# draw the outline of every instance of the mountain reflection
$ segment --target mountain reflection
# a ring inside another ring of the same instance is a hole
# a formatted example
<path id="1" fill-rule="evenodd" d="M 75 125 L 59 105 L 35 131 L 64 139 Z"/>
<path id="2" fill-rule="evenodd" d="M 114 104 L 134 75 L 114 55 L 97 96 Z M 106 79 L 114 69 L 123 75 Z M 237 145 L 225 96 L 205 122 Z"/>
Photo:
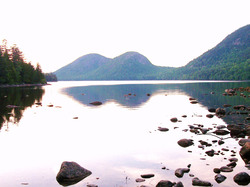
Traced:
<path id="1" fill-rule="evenodd" d="M 17 123 L 19 122 L 22 117 L 24 111 L 27 107 L 31 107 L 33 105 L 37 102 L 40 102 L 44 93 L 44 90 L 40 88 L 28 88 L 22 87 L 24 88 L 11 87 L 13 88 L 0 88 L 0 129 L 3 129 L 2 128 L 5 123 L 8 124 L 8 122 Z"/>
<path id="2" fill-rule="evenodd" d="M 166 94 L 181 94 L 196 98 L 200 104 L 208 108 L 214 108 L 223 107 L 224 104 L 236 105 L 243 104 L 249 106 L 249 98 L 244 98 L 239 96 L 233 97 L 225 96 L 221 95 L 226 91 L 224 90 L 230 88 L 243 87 L 247 87 L 249 84 L 249 82 L 207 82 L 205 83 L 198 82 L 194 83 L 189 83 L 167 84 L 138 84 L 116 85 L 87 86 L 66 88 L 62 91 L 72 97 L 83 104 L 88 106 L 92 106 L 90 103 L 94 101 L 100 101 L 104 104 L 112 101 L 116 102 L 124 107 L 131 108 L 139 108 L 144 104 L 154 95 L 159 93 Z M 226 116 L 224 119 L 229 123 L 232 122 L 242 121 L 242 117 L 234 117 L 234 118 Z"/>

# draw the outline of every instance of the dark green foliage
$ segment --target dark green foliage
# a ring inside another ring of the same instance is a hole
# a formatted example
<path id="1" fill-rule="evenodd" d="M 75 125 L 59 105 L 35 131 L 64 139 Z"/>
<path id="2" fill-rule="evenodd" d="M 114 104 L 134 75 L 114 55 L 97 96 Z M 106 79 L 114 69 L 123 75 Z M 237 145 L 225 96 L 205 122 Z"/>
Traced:
<path id="1" fill-rule="evenodd" d="M 7 42 L 8 41 L 4 40 L 2 45 L 0 45 L 0 85 L 3 84 L 27 84 L 40 83 L 45 84 L 46 82 L 44 75 L 42 72 L 40 65 L 38 63 L 36 68 L 30 63 L 26 63 L 25 61 L 22 53 L 16 45 L 12 46 L 11 49 L 7 49 Z"/>
<path id="2" fill-rule="evenodd" d="M 220 43 L 215 47 L 187 64 L 186 66 L 178 68 L 162 67 L 156 66 L 150 63 L 146 57 L 135 52 L 129 52 L 117 57 L 113 59 L 106 58 L 97 54 L 90 54 L 79 58 L 72 63 L 60 69 L 55 72 L 59 80 L 151 80 L 226 80 L 250 80 L 250 38 L 250 25 L 248 25 L 239 29 L 228 36 Z"/>
<path id="3" fill-rule="evenodd" d="M 57 80 L 57 78 L 55 74 L 51 73 L 45 73 L 44 76 L 45 74 L 45 78 L 47 82 L 56 82 Z"/>

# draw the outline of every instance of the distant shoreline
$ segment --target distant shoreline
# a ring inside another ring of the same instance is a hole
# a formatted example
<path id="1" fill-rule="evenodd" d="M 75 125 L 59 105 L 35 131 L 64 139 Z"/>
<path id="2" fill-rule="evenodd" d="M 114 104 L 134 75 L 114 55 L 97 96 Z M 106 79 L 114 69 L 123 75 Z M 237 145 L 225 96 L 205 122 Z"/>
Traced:
<path id="1" fill-rule="evenodd" d="M 51 84 L 46 83 L 48 84 L 24 84 L 10 85 L 8 84 L 4 85 L 0 85 L 0 88 L 4 88 L 17 87 L 27 87 L 40 86 L 38 87 L 49 85 Z"/>

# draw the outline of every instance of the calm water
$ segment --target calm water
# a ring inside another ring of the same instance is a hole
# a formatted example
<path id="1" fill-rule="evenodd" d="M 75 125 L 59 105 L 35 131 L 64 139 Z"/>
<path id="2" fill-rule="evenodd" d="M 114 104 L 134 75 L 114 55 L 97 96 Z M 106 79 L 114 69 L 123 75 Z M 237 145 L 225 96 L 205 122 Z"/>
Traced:
<path id="1" fill-rule="evenodd" d="M 175 81 L 171 82 L 149 81 L 143 82 L 137 81 L 103 82 L 58 82 L 42 88 L 0 88 L 0 140 L 1 144 L 0 149 L 1 156 L 0 163 L 0 186 L 10 187 L 21 186 L 36 186 L 41 187 L 60 186 L 55 179 L 63 161 L 74 161 L 92 172 L 90 176 L 73 186 L 87 186 L 87 184 L 94 184 L 102 187 L 139 186 L 154 186 L 161 180 L 169 180 L 173 182 L 181 181 L 186 186 L 192 186 L 192 177 L 188 174 L 192 174 L 200 179 L 209 181 L 215 186 L 238 186 L 233 180 L 233 176 L 239 172 L 249 172 L 239 154 L 240 147 L 237 140 L 229 135 L 221 136 L 214 136 L 211 131 L 205 135 L 198 135 L 184 130 L 189 129 L 189 125 L 200 124 L 207 128 L 213 128 L 219 125 L 243 123 L 247 115 L 234 114 L 223 118 L 214 117 L 210 119 L 206 117 L 209 108 L 221 107 L 225 104 L 237 105 L 241 104 L 249 106 L 250 98 L 237 96 L 230 97 L 221 95 L 226 88 L 245 87 L 250 86 L 250 82 L 187 82 Z M 227 165 L 233 153 L 230 151 L 236 152 L 236 156 L 239 160 L 233 172 L 223 174 L 228 178 L 218 185 L 214 179 L 213 168 Z M 188 164 L 191 164 L 190 172 L 185 174 L 182 178 L 178 178 L 173 174 L 177 168 L 186 168 Z M 176 142 L 183 138 L 194 139 L 194 145 L 186 148 L 180 147 Z M 135 179 L 140 178 L 140 174 L 152 173 L 156 176 L 141 183 L 136 183 Z M 206 156 L 205 151 L 213 149 L 217 151 L 227 147 L 229 151 L 222 151 L 223 153 L 212 157 Z M 209 142 L 213 146 L 202 149 L 198 148 L 200 139 Z M 102 106 L 93 106 L 88 103 L 101 100 Z M 191 104 L 189 100 L 190 96 L 196 98 L 199 104 Z M 170 130 L 166 132 L 157 131 L 158 127 L 165 127 Z M 222 139 L 226 142 L 221 145 L 211 141 Z M 176 116 L 180 122 L 174 123 L 169 120 Z M 226 112 L 233 111 L 232 107 L 228 107 Z M 13 105 L 18 107 L 8 106 Z"/>

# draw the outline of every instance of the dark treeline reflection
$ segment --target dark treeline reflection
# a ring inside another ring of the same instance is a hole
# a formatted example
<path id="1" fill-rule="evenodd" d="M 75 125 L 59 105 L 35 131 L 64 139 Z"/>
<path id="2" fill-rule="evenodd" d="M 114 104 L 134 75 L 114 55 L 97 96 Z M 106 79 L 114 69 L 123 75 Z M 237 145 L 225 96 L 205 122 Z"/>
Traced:
<path id="1" fill-rule="evenodd" d="M 199 103 L 208 108 L 214 108 L 223 107 L 224 104 L 237 105 L 243 105 L 250 106 L 249 97 L 240 97 L 240 95 L 234 96 L 224 96 L 225 90 L 230 88 L 249 87 L 249 82 L 208 82 L 204 83 L 200 82 L 194 83 L 187 83 L 165 84 L 144 84 L 112 85 L 92 86 L 88 86 L 67 88 L 62 91 L 71 96 L 75 99 L 79 101 L 83 104 L 88 106 L 92 106 L 90 103 L 94 101 L 100 101 L 104 104 L 111 101 L 114 101 L 125 107 L 132 108 L 138 108 L 149 100 L 149 98 L 156 94 L 160 93 L 169 94 L 183 94 L 197 99 Z M 228 123 L 232 122 L 236 122 L 237 116 L 226 116 L 224 120 L 227 120 Z M 241 117 L 245 118 L 245 116 L 240 116 L 238 121 L 242 121 Z M 227 108 L 227 110 L 233 110 L 231 106 L 231 108 Z M 247 96 L 250 93 L 246 93 Z"/>
<path id="2" fill-rule="evenodd" d="M 37 102 L 40 102 L 44 93 L 44 89 L 35 87 L 33 88 L 29 87 L 29 88 L 22 87 L 22 88 L 13 87 L 11 88 L 0 88 L 0 130 L 3 126 L 3 124 L 10 121 L 14 123 L 18 123 L 22 117 L 24 110 L 28 107 L 30 107 Z"/>

